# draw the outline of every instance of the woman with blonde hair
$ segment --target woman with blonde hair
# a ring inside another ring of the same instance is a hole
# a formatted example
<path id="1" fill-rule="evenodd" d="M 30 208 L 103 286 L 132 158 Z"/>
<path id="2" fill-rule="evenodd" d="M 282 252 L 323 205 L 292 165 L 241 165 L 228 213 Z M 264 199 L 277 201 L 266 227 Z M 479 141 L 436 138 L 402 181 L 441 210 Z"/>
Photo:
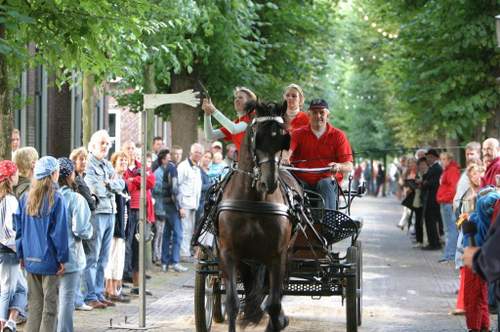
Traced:
<path id="1" fill-rule="evenodd" d="M 239 151 L 247 126 L 252 120 L 251 115 L 251 111 L 245 110 L 245 105 L 250 101 L 256 101 L 257 99 L 256 95 L 250 89 L 243 87 L 237 87 L 234 92 L 234 107 L 237 113 L 238 117 L 234 122 L 229 119 L 221 112 L 216 108 L 210 99 L 203 99 L 202 109 L 205 113 L 204 120 L 204 129 L 206 137 L 208 141 L 223 139 L 227 141 L 230 141 L 235 144 L 238 151 Z M 222 125 L 222 129 L 213 129 L 211 120 L 212 116 Z"/>
<path id="2" fill-rule="evenodd" d="M 283 94 L 283 98 L 287 106 L 286 114 L 285 112 L 284 116 L 285 122 L 291 133 L 292 132 L 301 127 L 309 125 L 309 118 L 307 114 L 303 112 L 304 100 L 305 100 L 303 90 L 299 85 L 292 83 L 286 87 Z"/>
<path id="3" fill-rule="evenodd" d="M 114 230 L 109 255 L 109 262 L 106 267 L 104 272 L 106 283 L 106 295 L 108 299 L 114 302 L 123 302 L 127 303 L 131 301 L 121 293 L 122 281 L 125 263 L 126 243 L 126 230 L 128 218 L 130 211 L 129 199 L 127 184 L 120 194 L 115 195 L 115 203 L 116 209 Z M 123 178 L 128 166 L 128 155 L 123 151 L 114 153 L 111 157 L 111 163 L 115 170 L 118 178 Z"/>
<path id="4" fill-rule="evenodd" d="M 85 171 L 87 163 L 88 153 L 87 149 L 84 147 L 80 147 L 73 150 L 68 158 L 74 163 L 75 167 L 75 191 L 84 197 L 91 211 L 94 211 L 96 208 L 98 199 L 96 195 L 93 195 L 84 180 L 85 175 Z"/>
<path id="5" fill-rule="evenodd" d="M 19 199 L 29 188 L 33 175 L 33 170 L 36 162 L 39 158 L 38 152 L 35 148 L 31 147 L 25 147 L 18 149 L 14 156 L 13 160 L 17 167 L 19 171 L 19 179 L 17 185 L 14 186 L 14 195 Z"/>
<path id="6" fill-rule="evenodd" d="M 16 234 L 16 243 L 17 255 L 27 272 L 29 299 L 28 308 L 29 314 L 26 331 L 54 331 L 56 326 L 58 291 L 60 278 L 65 272 L 65 263 L 69 260 L 68 239 L 68 222 L 66 208 L 63 196 L 57 190 L 57 183 L 59 176 L 59 164 L 57 160 L 49 155 L 36 161 L 34 172 L 34 180 L 27 195 L 23 195 L 19 203 L 19 209 L 15 216 Z"/>

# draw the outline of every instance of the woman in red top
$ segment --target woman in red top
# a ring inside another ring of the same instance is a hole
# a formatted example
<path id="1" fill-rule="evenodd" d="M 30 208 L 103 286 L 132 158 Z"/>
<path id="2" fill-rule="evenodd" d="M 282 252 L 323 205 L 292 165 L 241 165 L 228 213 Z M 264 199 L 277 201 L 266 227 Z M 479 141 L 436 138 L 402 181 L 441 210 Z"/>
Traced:
<path id="1" fill-rule="evenodd" d="M 131 277 L 133 283 L 132 294 L 138 294 L 139 290 L 139 242 L 135 235 L 139 232 L 139 212 L 140 202 L 141 180 L 141 163 L 137 160 L 137 156 L 135 144 L 130 141 L 123 145 L 122 150 L 128 156 L 128 166 L 123 176 L 126 182 L 130 197 L 130 209 L 126 229 L 126 253 L 124 273 L 127 279 Z M 146 175 L 146 220 L 148 224 L 154 223 L 155 218 L 151 192 L 155 184 L 155 175 L 147 168 Z M 145 246 L 150 248 L 152 246 Z"/>
<path id="2" fill-rule="evenodd" d="M 285 123 L 291 132 L 301 127 L 309 125 L 309 118 L 307 114 L 302 111 L 304 104 L 304 94 L 302 89 L 299 85 L 295 84 L 289 84 L 285 89 L 283 94 L 283 98 L 287 104 L 287 110 L 284 116 Z"/>
<path id="3" fill-rule="evenodd" d="M 234 107 L 239 118 L 233 122 L 229 119 L 213 105 L 210 99 L 204 99 L 203 101 L 202 108 L 205 113 L 204 122 L 204 129 L 207 140 L 211 141 L 213 140 L 224 139 L 235 144 L 238 151 L 239 151 L 247 126 L 251 121 L 250 113 L 245 113 L 245 104 L 249 101 L 256 101 L 256 96 L 250 89 L 243 87 L 236 87 L 234 94 Z M 222 125 L 222 129 L 213 129 L 211 121 L 212 116 Z"/>

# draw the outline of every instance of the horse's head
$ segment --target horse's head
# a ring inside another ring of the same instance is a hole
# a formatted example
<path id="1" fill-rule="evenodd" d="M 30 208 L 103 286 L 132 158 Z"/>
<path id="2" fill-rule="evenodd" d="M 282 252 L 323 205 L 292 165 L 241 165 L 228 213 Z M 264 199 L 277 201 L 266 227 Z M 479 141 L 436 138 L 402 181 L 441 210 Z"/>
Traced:
<path id="1" fill-rule="evenodd" d="M 274 192 L 278 185 L 278 172 L 280 157 L 282 150 L 288 150 L 290 146 L 290 136 L 284 124 L 283 115 L 286 110 L 286 105 L 282 105 L 274 103 L 257 102 L 252 106 L 255 110 L 255 116 L 249 128 L 250 140 L 250 148 L 254 163 L 254 173 L 257 189 L 261 192 L 270 194 Z"/>

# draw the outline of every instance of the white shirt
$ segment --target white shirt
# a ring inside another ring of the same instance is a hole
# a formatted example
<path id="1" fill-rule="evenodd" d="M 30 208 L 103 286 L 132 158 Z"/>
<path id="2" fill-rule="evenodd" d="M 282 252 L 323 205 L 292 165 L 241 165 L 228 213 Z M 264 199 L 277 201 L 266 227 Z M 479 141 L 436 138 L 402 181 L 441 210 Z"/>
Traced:
<path id="1" fill-rule="evenodd" d="M 180 163 L 177 167 L 178 177 L 178 186 L 179 190 L 178 195 L 178 200 L 181 208 L 186 209 L 192 209 L 196 210 L 198 208 L 201 196 L 202 183 L 201 172 L 199 167 L 195 165 L 194 166 L 188 158 Z"/>
<path id="2" fill-rule="evenodd" d="M 13 226 L 13 215 L 17 212 L 18 206 L 18 202 L 14 195 L 8 194 L 4 198 L 0 203 L 0 243 L 14 250 L 15 252 L 15 241 L 16 233 Z"/>

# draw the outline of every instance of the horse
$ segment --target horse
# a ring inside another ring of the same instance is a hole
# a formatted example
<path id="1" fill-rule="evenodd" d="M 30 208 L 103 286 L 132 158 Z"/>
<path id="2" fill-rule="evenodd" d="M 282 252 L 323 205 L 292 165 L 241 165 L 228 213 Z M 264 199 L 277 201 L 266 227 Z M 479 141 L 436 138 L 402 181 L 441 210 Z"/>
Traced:
<path id="1" fill-rule="evenodd" d="M 282 150 L 289 150 L 290 137 L 282 118 L 287 107 L 274 103 L 254 102 L 248 106 L 256 111 L 253 120 L 248 126 L 240 149 L 238 166 L 227 182 L 220 202 L 217 222 L 219 235 L 218 242 L 220 268 L 223 274 L 226 291 L 226 311 L 228 315 L 228 332 L 235 332 L 240 303 L 237 288 L 238 271 L 246 291 L 241 326 L 258 325 L 264 314 L 261 305 L 264 299 L 267 284 L 269 293 L 265 308 L 269 316 L 266 332 L 281 332 L 288 324 L 288 319 L 284 314 L 281 303 L 283 285 L 287 264 L 288 251 L 292 233 L 292 220 L 288 213 L 285 194 L 280 186 L 279 165 Z"/>

